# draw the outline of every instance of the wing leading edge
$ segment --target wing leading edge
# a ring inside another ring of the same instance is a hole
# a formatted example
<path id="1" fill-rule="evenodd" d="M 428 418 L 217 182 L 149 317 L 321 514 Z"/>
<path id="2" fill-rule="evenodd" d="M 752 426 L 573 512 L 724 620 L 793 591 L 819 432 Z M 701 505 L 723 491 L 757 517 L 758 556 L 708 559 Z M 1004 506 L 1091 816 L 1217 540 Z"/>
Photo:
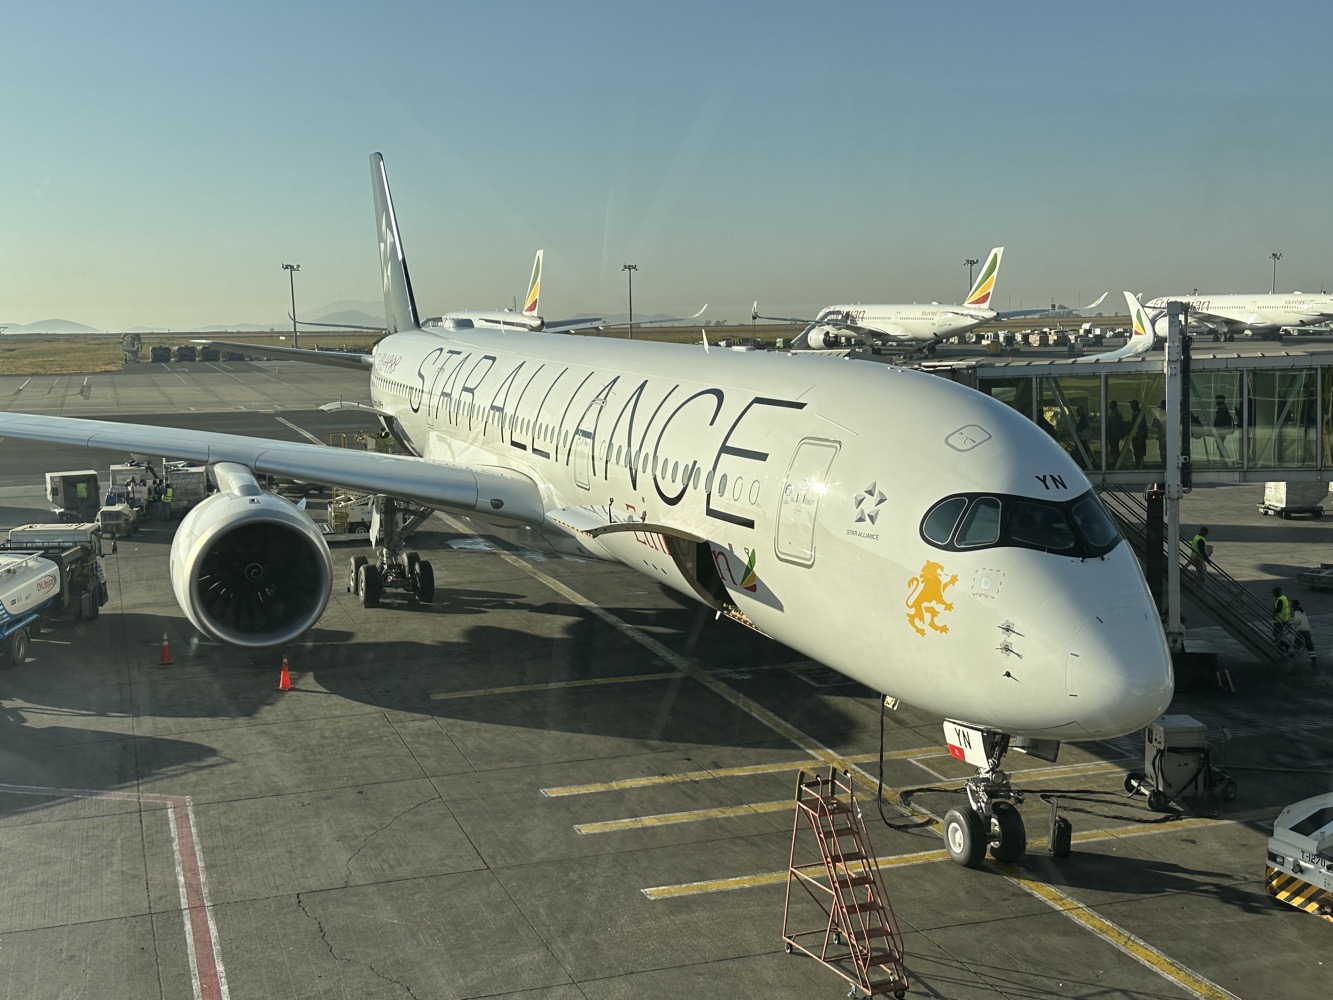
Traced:
<path id="1" fill-rule="evenodd" d="M 8 412 L 0 414 L 0 435 L 52 443 L 151 454 L 162 454 L 204 463 L 235 462 L 260 473 L 396 496 L 430 507 L 465 513 L 479 513 L 527 524 L 542 524 L 545 510 L 537 484 L 520 472 L 490 466 L 468 467 L 423 459 L 230 434 L 76 418 L 56 418 Z"/>

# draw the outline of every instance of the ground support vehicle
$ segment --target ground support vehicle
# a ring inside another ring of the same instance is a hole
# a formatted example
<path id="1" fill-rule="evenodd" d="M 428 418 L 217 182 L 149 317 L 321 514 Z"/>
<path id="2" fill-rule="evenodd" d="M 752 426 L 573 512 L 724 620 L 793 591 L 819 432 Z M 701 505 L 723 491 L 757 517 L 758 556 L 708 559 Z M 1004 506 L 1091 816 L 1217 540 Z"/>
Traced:
<path id="1" fill-rule="evenodd" d="M 52 602 L 48 612 L 78 619 L 96 619 L 108 599 L 108 590 L 99 557 L 102 553 L 101 541 L 95 523 L 76 524 L 31 524 L 11 529 L 7 541 L 0 543 L 0 556 L 9 553 L 37 553 L 55 565 L 59 574 L 59 591 Z"/>
<path id="2" fill-rule="evenodd" d="M 56 565 L 36 552 L 0 552 L 0 655 L 6 665 L 20 666 L 26 660 L 32 631 L 37 627 L 40 614 L 52 605 L 60 595 L 60 571 Z"/>
<path id="3" fill-rule="evenodd" d="M 138 531 L 139 521 L 139 512 L 124 502 L 101 507 L 98 513 L 97 522 L 100 533 L 104 538 L 114 538 L 128 537 Z"/>
<path id="4" fill-rule="evenodd" d="M 1328 487 L 1322 482 L 1308 483 L 1286 482 L 1266 482 L 1263 502 L 1258 505 L 1260 512 L 1265 516 L 1276 515 L 1286 519 L 1299 515 L 1320 519 L 1323 513 L 1322 505 L 1328 497 Z"/>
<path id="5" fill-rule="evenodd" d="M 432 604 L 435 592 L 435 580 L 432 564 L 406 548 L 407 538 L 433 512 L 391 497 L 373 496 L 370 538 L 374 551 L 372 555 L 355 555 L 349 559 L 348 591 L 360 597 L 362 605 L 368 608 L 378 606 L 385 588 L 406 589 L 418 603 Z"/>
<path id="6" fill-rule="evenodd" d="M 1333 921 L 1333 793 L 1326 793 L 1286 806 L 1274 823 L 1273 835 L 1267 844 L 1266 889 L 1276 900 Z"/>

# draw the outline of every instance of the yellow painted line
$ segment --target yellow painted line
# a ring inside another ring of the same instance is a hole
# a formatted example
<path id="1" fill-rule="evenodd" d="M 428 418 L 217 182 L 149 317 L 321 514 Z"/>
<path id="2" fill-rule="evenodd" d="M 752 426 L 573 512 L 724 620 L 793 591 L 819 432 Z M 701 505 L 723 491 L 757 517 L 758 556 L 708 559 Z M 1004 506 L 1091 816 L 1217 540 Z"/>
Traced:
<path id="1" fill-rule="evenodd" d="M 598 834 L 708 820 L 735 818 L 743 816 L 786 811 L 790 811 L 794 807 L 791 799 L 771 802 L 725 807 L 717 807 L 580 824 L 575 825 L 574 830 L 580 834 Z"/>
<path id="2" fill-rule="evenodd" d="M 540 793 L 547 798 L 590 794 L 679 783 L 686 783 L 728 777 L 740 777 L 807 770 L 811 764 L 809 758 L 801 760 L 742 766 L 622 779 L 605 782 L 542 788 Z M 885 760 L 946 755 L 939 747 L 888 752 L 885 756 Z M 870 763 L 878 760 L 878 754 L 860 754 L 846 757 L 848 761 L 854 763 Z"/>
<path id="3" fill-rule="evenodd" d="M 661 673 L 584 679 L 526 685 L 519 685 L 430 694 L 430 700 L 450 700 L 483 697 L 505 694 L 528 693 L 576 688 L 669 680 L 679 678 L 678 672 Z"/>
<path id="4" fill-rule="evenodd" d="M 733 818 L 751 813 L 769 813 L 793 810 L 794 799 L 787 799 L 727 807 L 715 807 L 579 824 L 573 828 L 580 834 L 598 834 L 684 823 Z M 1052 780 L 1079 774 L 1119 770 L 1117 765 L 1100 762 L 1091 762 L 1084 764 L 1024 772 L 1029 781 Z M 885 788 L 886 795 L 899 795 L 910 788 Z M 967 779 L 950 780 L 946 785 L 962 786 Z M 931 825 L 938 827 L 938 820 L 931 817 Z"/>
<path id="5" fill-rule="evenodd" d="M 1024 890 L 1120 951 L 1197 998 L 1204 1000 L 1239 1000 L 1234 994 L 1171 958 L 1142 939 L 1095 912 L 1060 890 L 1029 878 L 1016 866 L 991 860 L 987 864 Z"/>
<path id="6" fill-rule="evenodd" d="M 1073 840 L 1079 843 L 1087 843 L 1172 832 L 1182 832 L 1220 822 L 1247 822 L 1276 814 L 1271 811 L 1255 811 L 1221 818 L 1193 817 L 1141 825 L 1101 829 L 1074 835 Z M 788 871 L 773 872 L 645 888 L 640 891 L 650 899 L 663 899 L 764 886 L 784 882 L 788 877 Z M 949 860 L 947 850 L 937 849 L 900 855 L 877 857 L 874 862 L 881 868 L 901 868 L 919 864 Z M 1047 845 L 1046 839 L 1029 841 L 1029 851 L 1044 849 Z"/>

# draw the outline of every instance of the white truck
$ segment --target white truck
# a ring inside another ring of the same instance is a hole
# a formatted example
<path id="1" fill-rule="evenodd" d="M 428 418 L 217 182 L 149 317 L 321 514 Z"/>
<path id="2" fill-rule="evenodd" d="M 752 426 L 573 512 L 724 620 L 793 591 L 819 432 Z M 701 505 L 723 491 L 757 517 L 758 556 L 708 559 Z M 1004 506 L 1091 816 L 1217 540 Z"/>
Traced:
<path id="1" fill-rule="evenodd" d="M 1274 823 L 1273 835 L 1267 844 L 1266 884 L 1268 893 L 1279 901 L 1333 921 L 1333 793 L 1326 793 L 1288 805 Z"/>
<path id="2" fill-rule="evenodd" d="M 30 524 L 11 529 L 6 542 L 0 542 L 0 556 L 38 555 L 57 569 L 58 586 L 47 611 L 79 619 L 96 619 L 109 596 L 104 572 L 99 561 L 102 551 L 100 535 L 96 523 L 85 522 L 73 524 Z"/>
<path id="3" fill-rule="evenodd" d="M 9 665 L 18 666 L 26 661 L 32 631 L 42 613 L 59 598 L 61 591 L 61 574 L 58 565 L 35 552 L 0 552 L 0 651 Z"/>

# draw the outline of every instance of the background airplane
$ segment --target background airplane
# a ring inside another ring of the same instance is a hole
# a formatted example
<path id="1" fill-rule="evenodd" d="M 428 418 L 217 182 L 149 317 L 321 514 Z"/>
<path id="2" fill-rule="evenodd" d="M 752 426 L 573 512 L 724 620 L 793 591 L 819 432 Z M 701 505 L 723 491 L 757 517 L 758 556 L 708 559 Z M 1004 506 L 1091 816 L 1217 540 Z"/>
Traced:
<path id="1" fill-rule="evenodd" d="M 1165 310 L 1169 301 L 1181 302 L 1189 306 L 1189 325 L 1223 333 L 1266 332 L 1325 323 L 1333 319 L 1333 295 L 1312 295 L 1294 292 L 1289 294 L 1270 294 L 1264 293 L 1212 295 L 1164 295 L 1145 303 L 1149 309 Z"/>
<path id="2" fill-rule="evenodd" d="M 1001 312 L 990 308 L 1005 247 L 995 247 L 990 252 L 968 296 L 962 305 L 910 304 L 837 305 L 824 308 L 813 320 L 759 315 L 757 300 L 752 307 L 752 318 L 806 324 L 806 328 L 791 342 L 794 349 L 824 350 L 839 347 L 839 338 L 846 335 L 863 338 L 872 343 L 898 345 L 914 350 L 925 348 L 988 322 L 1043 313 L 1045 309 Z M 1084 309 L 1094 308 L 1104 299 L 1104 295 Z"/>
<path id="3" fill-rule="evenodd" d="M 1158 616 L 1137 560 L 1070 456 L 1033 422 L 995 399 L 923 372 L 888 365 L 836 365 L 800 355 L 700 350 L 692 346 L 546 335 L 519 330 L 421 328 L 382 158 L 370 158 L 388 334 L 366 357 L 307 352 L 308 361 L 362 365 L 369 374 L 369 403 L 346 404 L 374 414 L 410 454 L 391 455 L 195 430 L 0 412 L 0 436 L 182 457 L 210 463 L 219 490 L 184 517 L 171 544 L 170 573 L 178 603 L 199 630 L 221 642 L 258 649 L 292 642 L 319 623 L 333 584 L 332 558 L 319 529 L 287 500 L 259 488 L 259 473 L 332 484 L 527 528 L 558 551 L 621 563 L 870 687 L 942 716 L 951 753 L 977 768 L 961 804 L 944 817 L 945 844 L 957 862 L 975 867 L 988 849 L 1004 861 L 1024 853 L 1027 837 L 1003 759 L 1013 738 L 1051 753 L 1059 741 L 1105 739 L 1143 728 L 1166 709 L 1173 690 L 1171 664 Z M 372 523 L 372 555 L 351 557 L 348 586 L 374 607 L 387 577 L 406 578 L 422 604 L 434 597 L 433 571 L 410 551 L 390 515 Z"/>

